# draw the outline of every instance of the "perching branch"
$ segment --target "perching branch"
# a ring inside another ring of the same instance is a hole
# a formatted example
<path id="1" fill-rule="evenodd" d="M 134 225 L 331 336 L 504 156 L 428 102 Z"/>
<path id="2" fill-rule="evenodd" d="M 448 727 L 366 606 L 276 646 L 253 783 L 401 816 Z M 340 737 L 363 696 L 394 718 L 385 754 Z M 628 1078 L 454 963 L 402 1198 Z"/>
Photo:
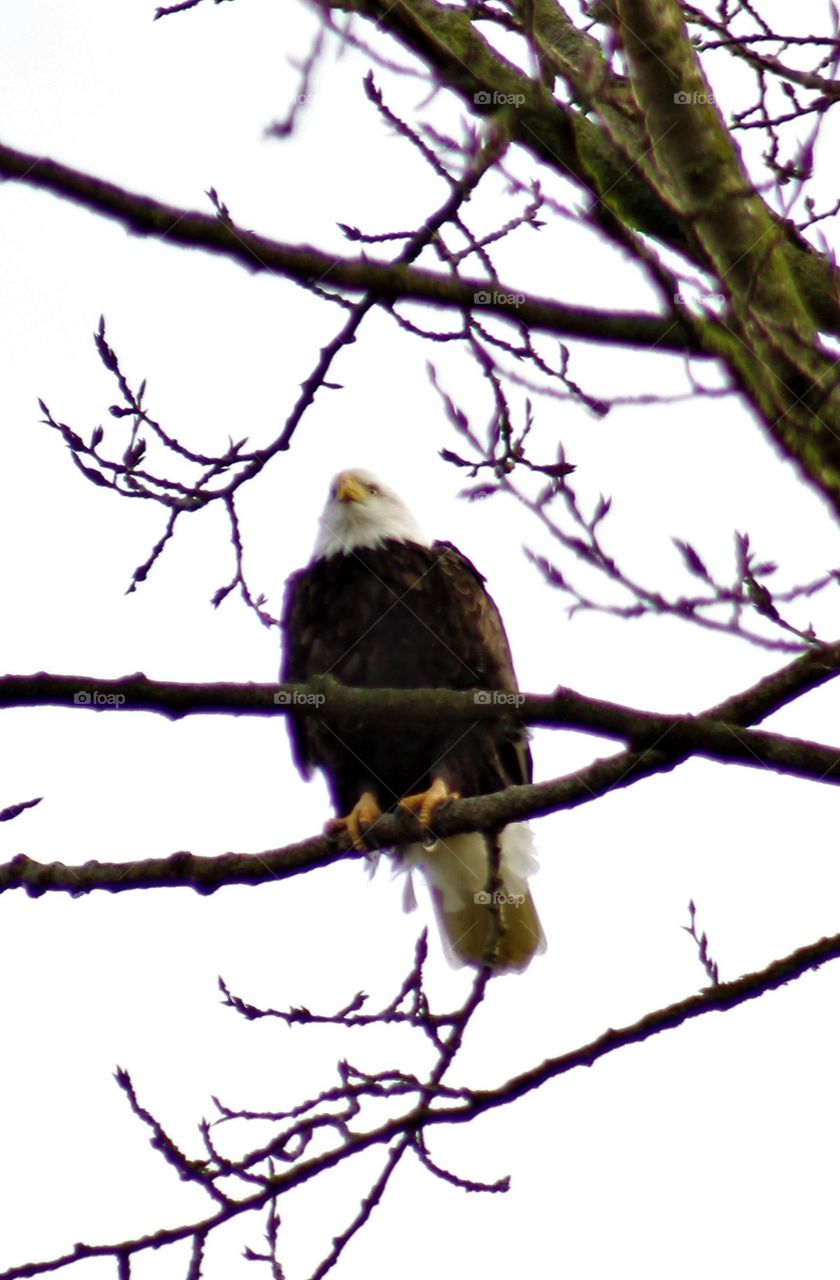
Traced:
<path id="1" fill-rule="evenodd" d="M 444 838 L 469 831 L 492 831 L 511 822 L 524 821 L 592 802 L 609 792 L 671 769 L 695 756 L 755 768 L 833 785 L 840 785 L 840 747 L 825 746 L 758 731 L 746 731 L 729 724 L 688 720 L 676 722 L 649 746 L 622 752 L 549 782 L 517 786 L 483 796 L 453 801 L 439 811 L 429 831 L 421 828 L 415 818 L 401 814 L 384 814 L 366 833 L 368 848 L 385 850 L 434 837 Z M 364 856 L 349 848 L 344 837 L 315 836 L 295 844 L 254 854 L 230 853 L 207 858 L 182 851 L 165 857 L 114 863 L 86 862 L 82 865 L 42 864 L 21 853 L 0 868 L 0 891 L 23 887 L 31 897 L 56 891 L 78 896 L 94 890 L 118 892 L 157 887 L 190 887 L 205 895 L 230 884 L 254 885 L 293 876 L 347 857 Z"/>
<path id="2" fill-rule="evenodd" d="M 69 704 L 82 683 L 87 685 L 90 700 L 80 705 L 95 706 L 94 693 L 112 708 L 117 697 L 126 697 L 123 707 L 159 711 L 173 719 L 190 712 L 226 712 L 236 714 L 323 714 L 325 705 L 334 717 L 365 715 L 369 723 L 422 723 L 431 720 L 476 721 L 505 715 L 523 723 L 575 729 L 630 743 L 629 748 L 562 778 L 453 802 L 438 812 L 433 832 L 442 837 L 473 830 L 489 831 L 506 824 L 589 803 L 609 791 L 671 769 L 693 756 L 767 769 L 786 775 L 837 785 L 840 780 L 840 748 L 747 728 L 840 672 L 840 643 L 811 651 L 746 690 L 696 716 L 657 715 L 564 691 L 548 697 L 435 690 L 356 690 L 328 680 L 300 686 L 263 686 L 160 684 L 139 676 L 98 683 L 48 675 L 0 678 L 0 705 Z M 0 892 L 22 886 L 34 897 L 51 890 L 77 895 L 95 890 L 119 892 L 140 888 L 184 886 L 206 894 L 231 883 L 256 884 L 297 874 L 356 854 L 334 837 L 316 836 L 302 842 L 256 854 L 231 853 L 205 858 L 187 852 L 131 863 L 40 864 L 21 854 L 0 869 Z M 409 814 L 384 814 L 367 835 L 370 849 L 390 849 L 422 838 L 425 834 Z"/>

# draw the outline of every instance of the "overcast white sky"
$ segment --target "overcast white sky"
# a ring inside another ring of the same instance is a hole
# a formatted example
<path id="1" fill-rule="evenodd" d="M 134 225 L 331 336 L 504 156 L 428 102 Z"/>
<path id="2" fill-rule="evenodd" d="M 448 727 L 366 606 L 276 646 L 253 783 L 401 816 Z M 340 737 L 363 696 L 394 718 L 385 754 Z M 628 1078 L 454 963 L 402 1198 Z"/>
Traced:
<path id="1" fill-rule="evenodd" d="M 249 1002 L 333 1010 L 362 988 L 384 1002 L 399 988 L 428 908 L 408 917 L 385 865 L 370 883 L 356 861 L 275 885 L 226 889 L 205 900 L 183 890 L 84 898 L 0 896 L 3 1020 L 0 1268 L 198 1216 L 208 1206 L 155 1156 L 111 1078 L 117 1063 L 131 1071 L 141 1100 L 197 1155 L 196 1125 L 215 1093 L 231 1106 L 288 1107 L 331 1081 L 339 1056 L 368 1069 L 423 1061 L 405 1036 L 352 1036 L 245 1023 L 218 1004 L 217 974 Z M 163 512 L 95 489 L 75 470 L 60 439 L 39 423 L 37 396 L 83 435 L 104 420 L 115 395 L 90 341 L 101 312 L 128 376 L 148 379 L 148 408 L 176 436 L 208 453 L 231 436 L 270 441 L 341 316 L 292 284 L 137 236 L 18 182 L 0 186 L 0 419 L 4 467 L 0 511 L 3 669 L 112 677 L 137 670 L 173 680 L 274 680 L 280 641 L 232 597 L 215 611 L 208 602 L 234 566 L 223 518 L 215 509 L 192 516 L 140 592 L 124 591 L 163 527 Z M 630 1270 L 658 1278 L 823 1273 L 835 1255 L 839 969 L 831 967 L 733 1013 L 694 1023 L 572 1076 L 464 1130 L 434 1135 L 434 1157 L 468 1178 L 514 1178 L 508 1196 L 467 1197 L 407 1164 L 336 1273 L 347 1280 L 384 1274 L 563 1274 L 587 1280 Z M 306 53 L 315 25 L 307 8 L 246 0 L 152 23 L 152 0 L 8 5 L 0 60 L 0 138 L 177 205 L 210 211 L 203 191 L 214 185 L 238 224 L 284 240 L 344 250 L 338 221 L 377 231 L 413 227 L 444 195 L 409 148 L 386 132 L 363 93 L 364 55 L 326 59 L 295 137 L 283 143 L 263 137 L 298 89 L 288 57 Z M 535 888 L 549 949 L 524 976 L 494 983 L 452 1078 L 484 1087 L 702 987 L 705 978 L 683 926 L 692 896 L 724 978 L 735 977 L 839 927 L 835 792 L 766 773 L 696 763 L 534 825 L 542 869 Z M 654 710 L 696 710 L 741 689 L 786 660 L 670 621 L 622 622 L 567 613 L 522 557 L 523 542 L 563 559 L 511 498 L 470 505 L 456 498 L 464 479 L 436 457 L 440 446 L 460 449 L 424 370 L 431 355 L 445 384 L 483 423 L 491 408 L 476 371 L 453 351 L 426 347 L 374 312 L 334 371 L 344 390 L 321 393 L 293 443 L 241 497 L 250 584 L 278 612 L 285 576 L 308 559 L 330 475 L 347 464 L 371 466 L 403 494 L 429 533 L 453 541 L 482 568 L 506 620 L 522 688 L 546 692 L 559 685 Z M 44 803 L 0 828 L 0 855 L 68 861 L 270 849 L 318 831 L 329 812 L 324 788 L 294 773 L 282 721 L 194 717 L 173 725 L 151 715 L 67 710 L 4 711 L 0 744 L 0 807 L 40 795 Z M 689 538 L 721 577 L 731 575 L 733 530 L 744 530 L 791 584 L 839 563 L 836 532 L 821 502 L 776 458 L 737 401 L 698 401 L 616 411 L 601 422 L 574 405 L 539 402 L 532 455 L 549 462 L 561 437 L 587 502 L 614 495 L 607 540 L 629 569 L 664 590 L 689 589 L 670 537 Z M 575 224 L 559 222 L 515 238 L 497 255 L 502 279 L 567 302 L 652 310 L 657 300 L 637 271 Z M 352 1217 L 379 1161 L 376 1155 L 295 1194 L 281 1205 L 289 1280 L 306 1276 Z M 679 360 L 577 345 L 572 373 L 594 395 L 680 389 L 686 382 Z M 831 685 L 773 718 L 771 728 L 836 741 L 840 692 Z M 536 777 L 559 775 L 609 750 L 581 734 L 536 733 Z M 208 1251 L 207 1277 L 245 1275 L 242 1244 L 260 1247 L 261 1222 L 226 1230 Z M 464 996 L 469 979 L 448 969 L 433 935 L 430 986 L 442 1008 Z M 810 601 L 794 620 L 836 637 L 837 600 Z M 511 215 L 493 184 L 470 213 L 480 231 Z M 392 104 L 414 113 L 423 88 L 376 73 Z M 182 1275 L 185 1255 L 145 1258 L 138 1276 Z M 444 93 L 429 108 L 440 127 L 457 128 L 460 108 Z M 810 31 L 824 6 L 803 4 L 795 16 Z M 81 1279 L 114 1273 L 110 1263 L 76 1268 Z"/>

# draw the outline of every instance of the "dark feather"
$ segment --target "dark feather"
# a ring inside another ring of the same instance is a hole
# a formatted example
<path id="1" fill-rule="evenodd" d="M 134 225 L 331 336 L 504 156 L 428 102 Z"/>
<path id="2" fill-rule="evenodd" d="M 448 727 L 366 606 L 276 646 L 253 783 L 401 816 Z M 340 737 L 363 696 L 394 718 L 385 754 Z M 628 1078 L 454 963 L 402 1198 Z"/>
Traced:
<path id="1" fill-rule="evenodd" d="M 481 689 L 515 692 L 517 686 L 504 626 L 479 571 L 450 543 L 436 542 L 430 547 L 390 540 L 379 546 L 317 560 L 288 579 L 282 622 L 284 642 L 283 681 L 305 683 L 317 675 L 330 674 L 344 684 L 363 687 Z M 288 717 L 294 760 L 306 777 L 315 766 L 324 769 L 337 813 L 348 813 L 364 790 L 373 791 L 383 809 L 392 809 L 401 796 L 425 790 L 438 775 L 463 796 L 481 794 L 531 780 L 531 761 L 525 729 L 483 721 L 385 728 L 330 718 L 328 701 L 318 716 Z"/>

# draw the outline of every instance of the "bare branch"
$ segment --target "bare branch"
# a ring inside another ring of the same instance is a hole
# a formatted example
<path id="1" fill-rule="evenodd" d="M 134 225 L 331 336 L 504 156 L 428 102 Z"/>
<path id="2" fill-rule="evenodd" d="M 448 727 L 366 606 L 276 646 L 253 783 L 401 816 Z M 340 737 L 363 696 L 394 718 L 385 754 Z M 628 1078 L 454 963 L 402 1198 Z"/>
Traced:
<path id="1" fill-rule="evenodd" d="M 199 248 L 222 255 L 255 272 L 266 271 L 303 283 L 327 283 L 347 290 L 368 292 L 379 302 L 392 303 L 400 299 L 426 303 L 432 306 L 470 310 L 477 294 L 486 292 L 487 281 L 443 276 L 401 264 L 383 264 L 367 258 L 347 259 L 306 247 L 286 245 L 199 213 L 177 208 L 134 193 L 44 157 L 30 155 L 0 144 L 0 175 L 27 182 L 122 223 L 133 231 L 171 243 Z M 486 305 L 494 312 L 539 330 L 669 352 L 691 352 L 699 356 L 709 354 L 680 325 L 653 315 L 629 314 L 566 306 L 551 300 L 525 296 L 511 286 L 498 287 L 496 298 Z"/>
<path id="2" fill-rule="evenodd" d="M 840 643 L 811 651 L 749 689 L 695 717 L 658 715 L 588 698 L 567 690 L 548 698 L 507 694 L 515 703 L 497 701 L 502 695 L 438 690 L 353 690 L 328 681 L 309 689 L 286 685 L 279 705 L 274 702 L 274 686 L 196 686 L 158 685 L 141 677 L 98 684 L 137 690 L 136 707 L 161 710 L 170 717 L 209 709 L 272 715 L 284 711 L 321 715 L 325 689 L 329 690 L 331 716 L 364 714 L 370 723 L 472 720 L 511 715 L 518 722 L 578 729 L 631 743 L 630 748 L 560 779 L 453 802 L 438 811 L 433 834 L 444 837 L 467 831 L 490 831 L 509 823 L 588 803 L 609 791 L 671 769 L 693 756 L 757 767 L 833 785 L 840 783 L 840 749 L 744 727 L 762 720 L 803 693 L 833 679 L 840 669 Z M 0 892 L 22 886 L 34 897 L 51 890 L 77 895 L 96 890 L 115 892 L 154 887 L 189 886 L 204 894 L 231 883 L 255 884 L 292 875 L 347 857 L 360 856 L 332 837 L 323 836 L 253 855 L 232 853 L 204 858 L 185 852 L 134 863 L 40 864 L 21 854 L 0 869 Z M 21 688 L 45 681 L 41 702 L 69 703 L 74 678 L 40 676 L 0 678 L 0 705 L 21 705 Z M 425 837 L 413 816 L 385 814 L 367 836 L 370 848 L 394 848 Z"/>
<path id="3" fill-rule="evenodd" d="M 0 811 L 0 822 L 10 821 L 17 817 L 24 811 L 37 805 L 42 801 L 43 797 L 38 797 L 27 801 L 20 802 L 4 808 Z"/>
<path id="4" fill-rule="evenodd" d="M 209 1217 L 128 1240 L 99 1245 L 77 1244 L 72 1251 L 41 1262 L 30 1262 L 1 1272 L 0 1280 L 20 1280 L 53 1272 L 92 1257 L 112 1257 L 126 1267 L 128 1259 L 182 1240 L 203 1242 L 216 1228 L 249 1212 L 276 1205 L 277 1197 L 376 1145 L 391 1147 L 384 1170 L 375 1184 L 370 1209 L 378 1202 L 385 1185 L 402 1152 L 438 1125 L 466 1124 L 490 1110 L 506 1106 L 559 1077 L 582 1067 L 591 1068 L 596 1062 L 629 1045 L 641 1043 L 697 1017 L 729 1010 L 762 996 L 840 957 L 840 934 L 806 945 L 757 971 L 728 982 L 718 982 L 702 992 L 649 1013 L 631 1025 L 609 1030 L 584 1046 L 551 1058 L 494 1088 L 470 1091 L 464 1103 L 437 1100 L 436 1087 L 462 1042 L 463 1033 L 487 986 L 487 971 L 477 976 L 465 1005 L 453 1019 L 456 1026 L 441 1053 L 427 1085 L 419 1090 L 421 1100 L 407 1112 L 363 1133 L 348 1133 L 338 1146 L 277 1173 L 267 1173 L 256 1190 L 218 1207 Z M 452 1185 L 478 1190 L 503 1190 L 503 1185 L 469 1185 L 426 1160 L 426 1167 Z M 354 1222 L 360 1225 L 371 1213 L 364 1201 Z M 348 1240 L 355 1233 L 353 1224 L 344 1233 Z M 236 1166 L 225 1166 L 225 1177 Z"/>
<path id="5" fill-rule="evenodd" d="M 690 921 L 689 925 L 683 927 L 696 943 L 698 951 L 698 956 L 703 966 L 710 983 L 714 986 L 719 983 L 719 969 L 709 952 L 708 938 L 705 932 L 698 934 L 696 927 L 696 907 L 692 899 L 689 903 L 689 913 Z"/>

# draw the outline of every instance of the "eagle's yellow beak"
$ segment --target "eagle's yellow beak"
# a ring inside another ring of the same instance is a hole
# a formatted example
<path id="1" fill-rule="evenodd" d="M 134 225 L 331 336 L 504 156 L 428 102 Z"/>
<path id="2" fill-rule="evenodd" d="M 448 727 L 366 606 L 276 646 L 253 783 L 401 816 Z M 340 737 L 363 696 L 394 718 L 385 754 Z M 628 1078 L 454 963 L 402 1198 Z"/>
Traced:
<path id="1" fill-rule="evenodd" d="M 344 472 L 339 475 L 336 482 L 335 493 L 337 500 L 344 502 L 362 502 L 367 496 L 367 489 L 352 472 Z"/>

